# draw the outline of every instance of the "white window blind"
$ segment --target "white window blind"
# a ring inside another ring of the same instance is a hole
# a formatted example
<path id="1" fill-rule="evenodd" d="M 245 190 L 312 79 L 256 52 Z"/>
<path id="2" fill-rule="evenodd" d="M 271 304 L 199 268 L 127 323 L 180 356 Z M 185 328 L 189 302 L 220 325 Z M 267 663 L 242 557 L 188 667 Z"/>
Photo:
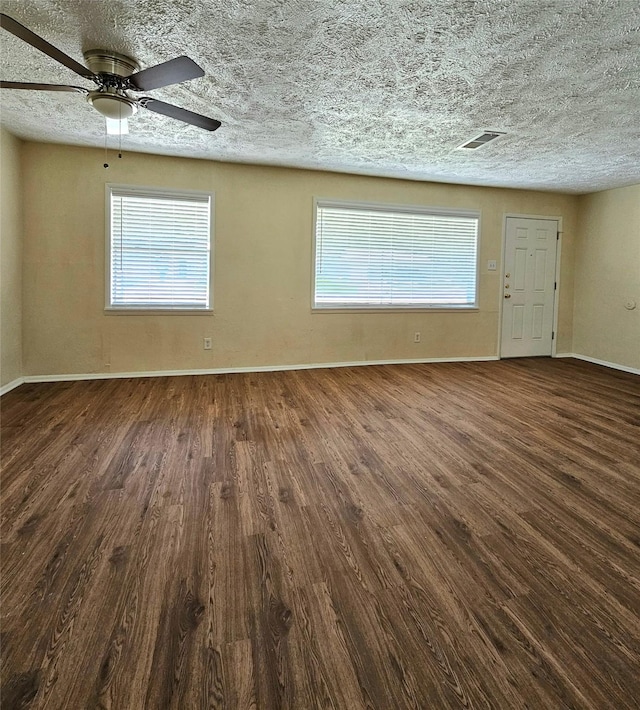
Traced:
<path id="1" fill-rule="evenodd" d="M 316 219 L 314 308 L 465 308 L 476 307 L 478 234 L 478 213 L 437 213 L 419 209 L 348 205 L 318 201 Z"/>
<path id="2" fill-rule="evenodd" d="M 107 307 L 141 309 L 210 309 L 210 217 L 211 195 L 196 193 L 189 194 L 110 186 L 110 290 Z"/>

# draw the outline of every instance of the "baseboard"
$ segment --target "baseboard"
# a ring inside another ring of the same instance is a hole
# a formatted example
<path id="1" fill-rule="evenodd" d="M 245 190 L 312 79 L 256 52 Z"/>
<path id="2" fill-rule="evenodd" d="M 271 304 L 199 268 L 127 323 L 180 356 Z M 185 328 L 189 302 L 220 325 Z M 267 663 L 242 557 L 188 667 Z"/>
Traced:
<path id="1" fill-rule="evenodd" d="M 289 371 L 313 369 L 352 367 L 375 365 L 430 364 L 464 362 L 486 362 L 499 360 L 499 356 L 481 356 L 477 357 L 425 358 L 344 362 L 312 363 L 285 365 L 256 366 L 200 369 L 145 371 L 105 373 L 71 373 L 51 375 L 31 375 L 16 379 L 0 388 L 0 396 L 25 383 L 38 383 L 131 378 L 185 376 Z M 634 368 L 573 353 L 555 353 L 555 358 L 573 358 L 634 374 L 640 374 L 640 369 Z"/>
<path id="2" fill-rule="evenodd" d="M 0 387 L 0 396 L 5 394 L 19 386 L 25 382 L 25 378 L 20 377 Z"/>
<path id="3" fill-rule="evenodd" d="M 270 372 L 315 369 L 367 366 L 372 365 L 421 364 L 438 363 L 494 361 L 500 359 L 496 356 L 484 357 L 427 358 L 409 359 L 322 363 L 264 366 L 233 367 L 225 368 L 178 370 L 146 371 L 107 373 L 95 373 L 44 375 L 30 375 L 23 378 L 24 382 L 37 383 L 129 378 L 156 377 L 195 375 L 207 375 Z"/>
<path id="4" fill-rule="evenodd" d="M 557 353 L 555 357 L 559 358 L 564 357 L 569 357 L 614 369 L 633 374 L 637 374 L 640 375 L 640 369 L 594 358 L 587 356 L 574 353 L 563 353 L 561 354 Z"/>

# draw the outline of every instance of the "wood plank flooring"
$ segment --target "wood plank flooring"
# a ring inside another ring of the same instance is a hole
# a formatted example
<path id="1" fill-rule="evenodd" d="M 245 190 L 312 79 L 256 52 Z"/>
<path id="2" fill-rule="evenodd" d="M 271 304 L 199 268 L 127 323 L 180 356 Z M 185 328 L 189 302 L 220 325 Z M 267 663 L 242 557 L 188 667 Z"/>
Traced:
<path id="1" fill-rule="evenodd" d="M 553 708 L 638 708 L 640 695 L 640 377 L 571 360 L 521 359 L 497 362 L 364 367 L 290 372 L 23 385 L 2 398 L 2 708 L 346 709 Z"/>

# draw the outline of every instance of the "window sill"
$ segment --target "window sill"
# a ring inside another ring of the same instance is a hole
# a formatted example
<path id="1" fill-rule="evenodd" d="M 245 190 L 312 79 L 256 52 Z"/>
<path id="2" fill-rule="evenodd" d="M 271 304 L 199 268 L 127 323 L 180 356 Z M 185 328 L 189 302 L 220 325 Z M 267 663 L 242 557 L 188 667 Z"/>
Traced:
<path id="1" fill-rule="evenodd" d="M 383 313 L 461 313 L 479 312 L 479 306 L 466 306 L 456 307 L 452 306 L 434 307 L 429 307 L 419 306 L 417 307 L 343 307 L 311 308 L 312 314 L 317 314 L 326 313 L 335 314 L 340 313 L 344 314 L 349 313 L 374 313 L 378 314 Z"/>
<path id="2" fill-rule="evenodd" d="M 127 315 L 140 316 L 169 315 L 173 316 L 188 315 L 210 316 L 214 313 L 213 309 L 154 309 L 150 308 L 146 309 L 136 308 L 104 308 L 104 315 L 117 316 Z"/>

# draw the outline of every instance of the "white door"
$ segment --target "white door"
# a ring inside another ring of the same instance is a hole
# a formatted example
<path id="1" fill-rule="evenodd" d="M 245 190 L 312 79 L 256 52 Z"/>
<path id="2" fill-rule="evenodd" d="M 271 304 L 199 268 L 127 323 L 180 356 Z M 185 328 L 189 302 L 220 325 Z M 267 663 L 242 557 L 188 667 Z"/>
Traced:
<path id="1" fill-rule="evenodd" d="M 555 282 L 558 224 L 556 220 L 551 220 L 507 217 L 503 283 L 503 303 L 501 341 L 501 358 L 551 355 L 554 312 Z"/>

